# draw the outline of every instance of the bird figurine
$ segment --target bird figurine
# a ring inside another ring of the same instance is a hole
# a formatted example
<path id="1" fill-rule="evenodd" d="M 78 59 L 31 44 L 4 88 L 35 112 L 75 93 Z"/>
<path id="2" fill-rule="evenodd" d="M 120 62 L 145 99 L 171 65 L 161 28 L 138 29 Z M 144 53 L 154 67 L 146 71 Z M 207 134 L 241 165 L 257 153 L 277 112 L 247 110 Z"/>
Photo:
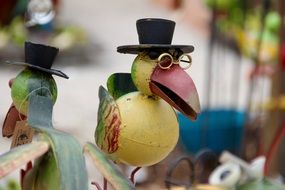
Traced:
<path id="1" fill-rule="evenodd" d="M 84 190 L 88 189 L 88 182 L 85 161 L 80 145 L 74 137 L 53 127 L 52 120 L 52 116 L 53 106 L 57 97 L 57 88 L 56 83 L 52 75 L 56 75 L 65 78 L 69 78 L 66 74 L 51 67 L 58 53 L 59 49 L 54 47 L 30 42 L 25 42 L 25 62 L 18 62 L 12 61 L 6 62 L 12 65 L 19 65 L 25 67 L 11 83 L 11 94 L 13 101 L 13 105 L 6 117 L 3 127 L 3 133 L 6 128 L 12 129 L 10 135 L 13 135 L 13 143 L 16 138 L 16 145 L 9 151 L 4 154 L 0 155 L 0 179 L 24 164 L 27 163 L 27 168 L 21 171 L 21 189 L 25 190 L 36 189 L 34 190 L 56 189 L 75 190 L 80 189 Z M 27 128 L 33 129 L 37 138 L 33 138 L 27 134 L 31 134 Z M 25 118 L 14 116 L 21 113 Z M 29 142 L 25 142 L 28 137 L 32 139 Z M 76 175 L 71 171 L 76 171 Z M 34 160 L 33 164 L 30 163 Z"/>
<path id="2" fill-rule="evenodd" d="M 174 148 L 177 143 L 179 135 L 179 126 L 176 113 L 173 107 L 191 119 L 195 120 L 200 112 L 200 105 L 197 91 L 193 81 L 185 70 L 190 67 L 192 61 L 189 53 L 193 52 L 194 47 L 190 45 L 173 45 L 171 44 L 176 22 L 170 20 L 154 18 L 147 18 L 138 20 L 136 24 L 140 45 L 129 45 L 119 46 L 116 50 L 120 53 L 136 54 L 130 73 L 114 73 L 108 78 L 107 85 L 108 91 L 100 85 L 99 93 L 100 104 L 98 110 L 98 121 L 95 133 L 95 140 L 98 147 L 112 160 L 116 163 L 122 163 L 133 166 L 140 167 L 153 165 L 164 159 Z"/>
<path id="3" fill-rule="evenodd" d="M 20 62 L 8 61 L 9 64 L 25 66 L 22 72 L 19 73 L 16 78 L 11 80 L 9 84 L 11 87 L 11 94 L 13 101 L 13 105 L 9 110 L 4 123 L 3 129 L 10 128 L 11 135 L 16 139 L 25 140 L 26 128 L 29 127 L 35 131 L 36 138 L 31 142 L 18 144 L 9 151 L 4 154 L 0 155 L 0 179 L 4 177 L 21 166 L 27 164 L 25 169 L 20 169 L 20 181 L 21 189 L 26 190 L 46 190 L 50 189 L 73 190 L 88 190 L 88 181 L 87 170 L 85 162 L 84 154 L 89 155 L 92 161 L 96 166 L 99 172 L 103 174 L 106 180 L 116 189 L 135 190 L 134 184 L 129 179 L 125 178 L 119 169 L 109 160 L 105 158 L 101 151 L 90 143 L 86 143 L 83 149 L 77 141 L 72 135 L 56 129 L 52 123 L 52 111 L 57 95 L 57 87 L 52 75 L 56 75 L 65 78 L 69 78 L 66 74 L 58 70 L 52 68 L 53 61 L 58 53 L 59 49 L 51 46 L 26 42 L 25 45 L 25 62 Z M 17 127 L 21 127 L 17 132 Z M 21 126 L 17 125 L 22 122 Z"/>
<path id="4" fill-rule="evenodd" d="M 31 87 L 36 91 L 40 89 L 37 93 L 39 92 L 43 95 L 51 96 L 52 102 L 55 103 L 57 96 L 57 89 L 55 81 L 51 74 L 53 74 L 64 78 L 68 78 L 68 76 L 62 72 L 51 68 L 53 62 L 58 52 L 58 49 L 40 44 L 37 44 L 29 42 L 25 42 L 25 62 L 6 61 L 10 64 L 26 66 L 23 70 L 16 78 L 9 81 L 9 85 L 11 88 L 11 94 L 13 101 L 13 103 L 9 109 L 3 124 L 2 133 L 3 137 L 11 137 L 13 133 L 17 121 L 26 119 L 29 101 L 28 98 L 31 92 Z"/>

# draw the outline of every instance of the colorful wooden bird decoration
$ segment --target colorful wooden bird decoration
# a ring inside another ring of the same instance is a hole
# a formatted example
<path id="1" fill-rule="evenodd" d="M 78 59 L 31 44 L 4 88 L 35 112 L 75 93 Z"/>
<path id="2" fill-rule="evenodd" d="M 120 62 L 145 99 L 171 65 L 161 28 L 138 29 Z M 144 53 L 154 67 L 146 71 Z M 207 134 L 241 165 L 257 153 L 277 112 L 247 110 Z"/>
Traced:
<path id="1" fill-rule="evenodd" d="M 121 53 L 137 54 L 132 66 L 131 73 L 116 73 L 110 76 L 107 83 L 108 91 L 102 86 L 99 89 L 99 93 L 100 103 L 98 111 L 98 123 L 95 134 L 96 143 L 100 149 L 104 151 L 108 157 L 116 162 L 120 162 L 137 167 L 148 166 L 158 163 L 168 155 L 174 148 L 178 140 L 179 134 L 179 126 L 176 114 L 173 107 L 190 118 L 195 120 L 200 111 L 200 107 L 198 95 L 195 85 L 191 78 L 184 70 L 190 67 L 192 61 L 189 54 L 193 51 L 194 47 L 190 45 L 171 45 L 172 38 L 175 26 L 175 22 L 169 20 L 152 18 L 138 20 L 136 23 L 140 45 L 134 45 L 118 46 L 117 51 Z"/>

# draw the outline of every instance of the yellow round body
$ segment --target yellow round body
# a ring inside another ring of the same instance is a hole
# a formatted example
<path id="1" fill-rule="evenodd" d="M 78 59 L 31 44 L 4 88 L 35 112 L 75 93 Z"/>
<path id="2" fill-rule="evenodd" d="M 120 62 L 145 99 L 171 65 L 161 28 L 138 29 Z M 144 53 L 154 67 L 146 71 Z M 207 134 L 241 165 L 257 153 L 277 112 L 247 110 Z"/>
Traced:
<path id="1" fill-rule="evenodd" d="M 117 151 L 111 155 L 115 157 L 118 161 L 135 166 L 147 166 L 155 164 L 159 162 L 167 156 L 174 148 L 177 143 L 179 135 L 178 121 L 176 114 L 171 106 L 164 101 L 164 100 L 145 95 L 139 92 L 132 92 L 121 97 L 116 101 L 120 111 L 122 124 L 118 141 L 119 143 L 119 147 Z"/>

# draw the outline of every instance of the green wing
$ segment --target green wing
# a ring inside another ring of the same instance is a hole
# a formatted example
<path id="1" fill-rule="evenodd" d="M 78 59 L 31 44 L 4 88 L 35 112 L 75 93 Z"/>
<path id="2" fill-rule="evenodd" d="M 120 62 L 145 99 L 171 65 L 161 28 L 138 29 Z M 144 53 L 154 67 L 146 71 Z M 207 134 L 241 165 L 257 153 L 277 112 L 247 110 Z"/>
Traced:
<path id="1" fill-rule="evenodd" d="M 115 152 L 118 148 L 118 138 L 120 133 L 121 119 L 118 106 L 113 98 L 104 87 L 100 86 L 99 89 L 99 98 L 100 102 L 98 111 L 97 120 L 98 118 L 97 127 L 95 133 L 95 139 L 96 143 L 103 151 L 107 153 L 111 153 Z"/>
<path id="2" fill-rule="evenodd" d="M 115 189 L 134 190 L 135 190 L 135 187 L 133 183 L 128 179 L 124 177 L 124 176 L 113 163 L 109 161 L 99 149 L 91 143 L 87 143 L 84 147 L 84 152 L 88 154 L 95 165 L 96 167 L 114 188 Z"/>
<path id="3" fill-rule="evenodd" d="M 115 99 L 116 99 L 125 94 L 132 92 L 137 91 L 137 89 L 132 80 L 131 75 L 130 73 L 114 73 L 108 78 L 107 85 L 108 90 L 111 95 Z"/>
<path id="4" fill-rule="evenodd" d="M 19 146 L 10 150 L 9 152 L 4 154 L 0 156 L 0 178 L 4 177 L 5 176 L 16 169 L 27 163 L 31 160 L 33 160 L 39 157 L 47 152 L 49 148 L 49 146 L 48 142 L 44 141 L 39 141 L 33 143 Z"/>

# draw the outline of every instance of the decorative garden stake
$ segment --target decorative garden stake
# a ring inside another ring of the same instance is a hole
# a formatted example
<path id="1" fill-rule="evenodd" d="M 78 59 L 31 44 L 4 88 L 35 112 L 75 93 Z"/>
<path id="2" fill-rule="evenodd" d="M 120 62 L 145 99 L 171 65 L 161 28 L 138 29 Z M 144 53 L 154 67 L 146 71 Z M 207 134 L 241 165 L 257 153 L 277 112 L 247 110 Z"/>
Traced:
<path id="1" fill-rule="evenodd" d="M 57 95 L 57 87 L 52 75 L 57 75 L 64 78 L 68 78 L 68 76 L 62 72 L 51 68 L 53 62 L 59 50 L 53 47 L 27 42 L 25 44 L 25 63 L 19 62 L 7 62 L 12 64 L 27 66 L 17 77 L 9 82 L 11 86 L 12 92 L 13 105 L 9 110 L 3 126 L 3 136 L 13 136 L 15 140 L 14 147 L 10 151 L 0 156 L 0 179 L 28 162 L 26 169 L 21 171 L 21 186 L 23 190 L 88 190 L 88 185 L 87 174 L 84 157 L 82 153 L 82 149 L 78 142 L 71 135 L 55 129 L 52 124 L 52 116 L 53 104 L 55 103 Z M 120 171 L 108 160 L 104 156 L 94 145 L 87 143 L 84 147 L 84 152 L 88 154 L 99 170 L 110 183 L 117 189 L 134 189 L 134 185 L 122 175 Z M 25 138 L 30 136 L 24 132 L 23 127 L 34 130 L 38 141 L 30 143 Z M 33 167 L 31 161 L 35 159 Z"/>
<path id="2" fill-rule="evenodd" d="M 148 166 L 158 163 L 168 155 L 174 148 L 177 142 L 179 134 L 178 122 L 176 114 L 172 107 L 176 108 L 180 112 L 192 119 L 196 119 L 200 109 L 199 100 L 195 85 L 191 78 L 184 70 L 190 67 L 192 59 L 188 54 L 194 50 L 194 47 L 189 45 L 171 45 L 172 38 L 175 26 L 175 22 L 169 20 L 148 18 L 150 19 L 141 19 L 136 22 L 140 45 L 134 45 L 118 46 L 117 51 L 121 53 L 137 54 L 132 66 L 131 74 L 127 73 L 116 73 L 110 76 L 107 82 L 108 92 L 102 85 L 99 90 L 100 105 L 98 111 L 98 123 L 95 134 L 96 143 L 100 149 L 104 151 L 110 159 L 116 162 L 120 162 L 137 167 Z"/>

